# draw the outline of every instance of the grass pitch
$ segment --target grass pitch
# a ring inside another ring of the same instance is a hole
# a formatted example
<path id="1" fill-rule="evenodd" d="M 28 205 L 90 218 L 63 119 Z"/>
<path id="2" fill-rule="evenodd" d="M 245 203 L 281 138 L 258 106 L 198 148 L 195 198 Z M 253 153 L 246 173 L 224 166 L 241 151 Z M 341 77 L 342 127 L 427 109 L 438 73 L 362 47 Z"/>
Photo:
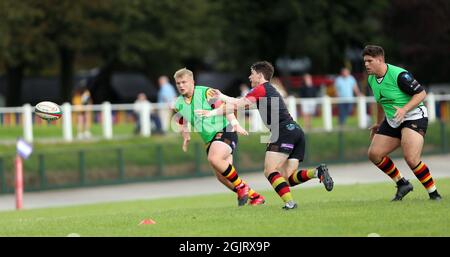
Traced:
<path id="1" fill-rule="evenodd" d="M 430 201 L 425 190 L 417 181 L 413 181 L 415 188 L 402 202 L 389 202 L 395 193 L 394 183 L 385 183 L 341 186 L 337 184 L 332 192 L 326 192 L 323 187 L 305 188 L 298 186 L 293 190 L 294 197 L 299 204 L 299 208 L 291 211 L 281 210 L 282 203 L 273 190 L 264 192 L 267 202 L 262 206 L 245 206 L 238 209 L 234 193 L 229 193 L 190 197 L 168 198 L 156 200 L 136 201 L 53 208 L 0 212 L 0 236 L 54 236 L 63 237 L 75 233 L 81 236 L 207 236 L 323 236 L 348 236 L 365 237 L 372 233 L 382 236 L 450 236 L 450 179 L 437 179 L 437 186 L 444 199 L 438 202 Z M 153 219 L 157 224 L 147 225 L 138 225 L 142 219 Z"/>

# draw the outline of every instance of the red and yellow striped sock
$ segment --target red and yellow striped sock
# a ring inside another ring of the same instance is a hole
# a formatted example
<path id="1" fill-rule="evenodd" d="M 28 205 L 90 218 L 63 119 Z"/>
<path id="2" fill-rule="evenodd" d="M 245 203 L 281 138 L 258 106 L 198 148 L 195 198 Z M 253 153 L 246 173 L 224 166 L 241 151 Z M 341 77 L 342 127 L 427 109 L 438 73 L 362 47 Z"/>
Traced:
<path id="1" fill-rule="evenodd" d="M 291 187 L 305 182 L 313 178 L 317 177 L 316 170 L 315 168 L 312 169 L 295 171 L 289 178 L 289 184 Z"/>
<path id="2" fill-rule="evenodd" d="M 428 168 L 421 160 L 418 165 L 414 168 L 412 169 L 414 173 L 417 178 L 422 184 L 428 192 L 429 193 L 434 192 L 436 189 L 436 187 L 430 172 Z"/>
<path id="3" fill-rule="evenodd" d="M 396 182 L 400 180 L 403 177 L 400 172 L 396 167 L 392 160 L 387 156 L 384 156 L 380 163 L 376 164 L 376 166 L 392 179 Z"/>
<path id="4" fill-rule="evenodd" d="M 251 198 L 249 199 L 253 199 L 259 197 L 260 195 L 249 186 L 249 191 L 248 196 Z M 242 180 L 243 183 L 249 185 L 245 182 L 247 181 Z M 237 189 L 232 190 L 235 192 L 237 192 Z"/>
<path id="5" fill-rule="evenodd" d="M 260 196 L 257 192 L 250 188 L 248 195 L 250 198 L 251 199 L 258 198 Z"/>
<path id="6" fill-rule="evenodd" d="M 286 203 L 293 200 L 292 194 L 291 194 L 289 186 L 286 181 L 281 175 L 279 172 L 272 172 L 268 177 L 268 179 L 272 186 L 285 203 Z"/>
<path id="7" fill-rule="evenodd" d="M 233 165 L 230 164 L 226 170 L 221 174 L 226 178 L 236 187 L 242 183 L 242 181 L 240 177 L 238 175 Z"/>

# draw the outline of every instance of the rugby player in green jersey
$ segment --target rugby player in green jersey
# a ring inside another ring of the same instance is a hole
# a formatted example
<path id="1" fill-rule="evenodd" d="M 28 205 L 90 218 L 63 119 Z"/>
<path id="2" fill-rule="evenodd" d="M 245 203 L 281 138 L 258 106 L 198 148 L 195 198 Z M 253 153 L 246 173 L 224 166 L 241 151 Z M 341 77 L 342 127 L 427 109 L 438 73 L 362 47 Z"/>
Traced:
<path id="1" fill-rule="evenodd" d="M 427 109 L 423 102 L 427 95 L 423 87 L 414 78 L 411 73 L 404 69 L 385 62 L 383 47 L 368 44 L 363 51 L 364 64 L 368 74 L 368 83 L 373 91 L 374 97 L 378 105 L 377 123 L 371 127 L 371 144 L 368 151 L 368 158 L 397 184 L 397 191 L 392 201 L 400 201 L 413 189 L 413 185 L 405 179 L 388 156 L 392 152 L 399 147 L 402 148 L 404 159 L 415 175 L 427 191 L 431 200 L 437 200 L 441 199 L 428 167 L 421 160 L 421 154 L 428 123 Z"/>
<path id="2" fill-rule="evenodd" d="M 177 71 L 174 75 L 177 89 L 180 94 L 175 103 L 176 118 L 181 127 L 181 132 L 183 136 L 183 151 L 187 151 L 188 144 L 190 139 L 189 131 L 191 126 L 199 133 L 205 144 L 208 161 L 214 170 L 218 180 L 231 190 L 236 192 L 238 197 L 238 206 L 246 205 L 249 199 L 249 205 L 259 205 L 265 202 L 264 197 L 249 187 L 247 183 L 240 178 L 233 164 L 233 153 L 237 146 L 238 140 L 237 133 L 244 135 L 248 135 L 247 131 L 240 126 L 233 112 L 225 117 L 201 117 L 195 114 L 193 110 L 211 110 L 222 105 L 221 101 L 213 97 L 211 88 L 199 85 L 195 85 L 194 77 L 192 71 L 184 68 Z"/>

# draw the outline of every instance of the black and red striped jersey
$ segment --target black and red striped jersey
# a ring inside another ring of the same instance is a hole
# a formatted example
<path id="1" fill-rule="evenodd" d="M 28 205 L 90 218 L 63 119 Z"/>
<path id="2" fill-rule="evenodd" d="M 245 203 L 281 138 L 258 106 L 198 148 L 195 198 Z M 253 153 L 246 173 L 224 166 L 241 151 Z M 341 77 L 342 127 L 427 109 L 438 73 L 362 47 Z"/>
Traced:
<path id="1" fill-rule="evenodd" d="M 272 124 L 276 126 L 284 125 L 294 121 L 290 114 L 284 102 L 283 98 L 277 90 L 268 82 L 255 86 L 245 97 L 252 102 L 257 104 L 258 109 L 261 117 L 263 121 L 267 128 L 271 129 L 272 122 L 274 119 L 278 119 L 278 123 Z M 275 116 L 278 115 L 278 117 Z"/>

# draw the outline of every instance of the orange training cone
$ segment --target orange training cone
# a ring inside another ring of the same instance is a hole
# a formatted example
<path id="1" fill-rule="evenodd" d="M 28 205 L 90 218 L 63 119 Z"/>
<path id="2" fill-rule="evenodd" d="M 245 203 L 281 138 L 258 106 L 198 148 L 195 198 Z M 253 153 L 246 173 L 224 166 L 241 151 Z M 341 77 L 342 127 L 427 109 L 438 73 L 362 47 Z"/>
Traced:
<path id="1" fill-rule="evenodd" d="M 154 220 L 150 219 L 146 219 L 142 220 L 139 224 L 140 225 L 147 225 L 156 224 L 156 222 Z"/>

